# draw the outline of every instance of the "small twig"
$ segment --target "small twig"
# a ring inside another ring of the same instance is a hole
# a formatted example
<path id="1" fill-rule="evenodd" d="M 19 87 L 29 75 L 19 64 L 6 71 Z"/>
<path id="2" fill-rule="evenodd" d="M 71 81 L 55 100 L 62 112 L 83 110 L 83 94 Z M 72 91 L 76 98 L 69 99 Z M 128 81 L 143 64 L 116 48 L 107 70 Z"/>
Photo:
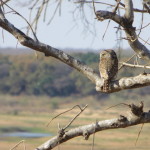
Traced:
<path id="1" fill-rule="evenodd" d="M 138 134 L 137 138 L 135 142 L 135 147 L 136 145 L 138 140 L 142 130 L 144 125 L 144 123 L 143 123 Z"/>
<path id="2" fill-rule="evenodd" d="M 102 40 L 104 40 L 104 38 L 108 29 L 109 25 L 111 21 L 112 20 L 109 20 L 106 28 L 104 33 L 102 37 Z"/>
<path id="3" fill-rule="evenodd" d="M 104 33 L 102 37 L 102 39 L 103 41 L 105 36 L 111 21 L 112 20 L 109 20 L 106 28 Z M 118 9 L 120 0 L 119 0 L 116 5 L 113 11 L 111 12 L 116 13 L 117 9 Z"/>
<path id="4" fill-rule="evenodd" d="M 4 30 L 2 28 L 2 34 L 3 44 L 4 42 Z"/>
<path id="5" fill-rule="evenodd" d="M 70 121 L 68 125 L 67 125 L 63 128 L 64 130 L 69 127 L 76 118 L 86 109 L 88 105 L 87 104 L 84 108 L 80 109 L 81 111 Z"/>
<path id="6" fill-rule="evenodd" d="M 22 143 L 24 144 L 24 150 L 26 150 L 25 141 L 26 140 L 23 140 L 21 141 L 14 146 L 14 147 L 9 150 L 11 150 L 15 149 L 17 147 Z"/>
<path id="7" fill-rule="evenodd" d="M 142 13 L 148 13 L 147 10 L 142 10 L 135 8 L 133 8 L 134 13 L 135 12 Z M 103 2 L 94 2 L 94 3 L 106 5 L 113 7 L 115 7 L 115 5 Z M 82 1 L 74 2 L 75 3 L 93 3 L 93 1 L 89 1 L 81 0 Z M 118 8 L 122 9 L 126 9 L 124 8 L 126 6 L 124 4 L 120 2 L 120 5 L 124 7 L 118 7 Z"/>
<path id="8" fill-rule="evenodd" d="M 86 109 L 88 105 L 87 105 L 83 108 L 80 107 L 81 106 L 75 105 L 77 106 L 80 108 L 80 112 L 68 123 L 69 124 L 64 127 L 62 128 L 61 128 L 59 123 L 58 125 L 58 133 L 57 140 L 58 146 L 58 150 L 60 149 L 59 144 L 60 146 L 60 141 L 63 137 L 65 133 L 65 131 L 72 123 L 82 112 Z M 71 111 L 73 109 L 72 107 Z M 75 107 L 75 106 L 74 105 L 74 107 Z M 65 110 L 65 112 L 66 112 L 66 111 Z M 57 114 L 57 116 L 58 116 L 58 115 Z"/>
<path id="9" fill-rule="evenodd" d="M 25 21 L 29 26 L 32 32 L 34 37 L 36 40 L 37 42 L 38 40 L 38 39 L 35 33 L 32 28 L 32 27 L 25 17 L 24 17 L 19 13 L 8 5 L 6 3 L 5 5 L 19 16 L 23 19 L 25 20 Z"/>
<path id="10" fill-rule="evenodd" d="M 46 126 L 49 126 L 52 121 L 56 118 L 63 114 L 68 112 L 72 110 L 76 107 L 77 107 L 81 110 L 79 111 L 82 111 L 82 108 L 78 105 L 73 106 L 71 109 L 70 109 L 59 114 L 54 117 L 50 120 Z"/>
<path id="11" fill-rule="evenodd" d="M 144 42 L 146 42 L 144 43 L 150 45 L 150 43 L 149 43 L 140 37 L 139 38 Z"/>
<path id="12" fill-rule="evenodd" d="M 136 29 L 136 31 L 143 29 L 150 25 L 150 23 L 147 24 L 141 28 L 140 29 Z"/>
<path id="13" fill-rule="evenodd" d="M 117 3 L 113 11 L 111 12 L 116 13 L 117 9 L 119 8 L 120 0 L 117 0 Z"/>
<path id="14" fill-rule="evenodd" d="M 95 125 L 93 136 L 92 145 L 91 150 L 94 150 L 95 136 L 96 127 Z M 96 119 L 96 123 L 97 125 L 97 121 Z"/>
<path id="15" fill-rule="evenodd" d="M 94 2 L 95 4 L 94 0 L 92 0 L 93 8 L 95 15 L 96 17 L 96 11 L 95 6 Z"/>
<path id="16" fill-rule="evenodd" d="M 141 24 L 140 30 L 138 34 L 138 38 L 139 37 L 142 30 L 143 25 L 144 13 L 142 13 Z M 144 4 L 143 6 L 143 11 L 144 9 Z"/>
<path id="17" fill-rule="evenodd" d="M 45 7 L 43 20 L 45 23 L 47 12 L 47 11 L 50 0 L 48 1 L 47 2 Z"/>
<path id="18" fill-rule="evenodd" d="M 132 59 L 136 54 L 135 54 L 132 56 L 124 62 L 125 64 L 126 63 Z M 118 70 L 120 70 L 124 65 L 123 64 L 122 62 L 122 64 L 119 68 Z"/>
<path id="19" fill-rule="evenodd" d="M 150 37 L 145 41 L 144 45 L 146 45 L 148 42 L 150 38 Z"/>
<path id="20" fill-rule="evenodd" d="M 57 10 L 58 10 L 61 3 L 61 0 L 57 5 L 54 12 L 52 16 L 47 24 L 49 25 L 51 23 L 55 16 L 57 12 Z"/>
<path id="21" fill-rule="evenodd" d="M 107 108 L 106 110 L 107 110 L 111 108 L 121 105 L 125 105 L 129 107 L 129 104 L 124 103 L 120 103 L 118 104 L 117 104 Z"/>
<path id="22" fill-rule="evenodd" d="M 119 62 L 122 63 L 123 66 L 126 66 L 136 68 L 141 68 L 150 69 L 150 66 L 140 65 L 136 65 L 124 62 Z"/>

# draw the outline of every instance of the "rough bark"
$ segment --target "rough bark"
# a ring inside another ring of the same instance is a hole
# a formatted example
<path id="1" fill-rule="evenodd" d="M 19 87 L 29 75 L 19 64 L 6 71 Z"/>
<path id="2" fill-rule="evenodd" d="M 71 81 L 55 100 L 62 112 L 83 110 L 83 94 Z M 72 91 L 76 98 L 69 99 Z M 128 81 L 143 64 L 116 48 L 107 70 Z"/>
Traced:
<path id="1" fill-rule="evenodd" d="M 37 148 L 35 149 L 38 150 L 50 150 L 54 148 L 60 144 L 65 142 L 71 139 L 80 136 L 82 136 L 86 139 L 84 140 L 88 140 L 89 136 L 94 133 L 101 131 L 110 129 L 123 128 L 131 126 L 137 125 L 137 124 L 150 123 L 150 112 L 143 112 L 143 105 L 142 101 L 139 105 L 133 105 L 135 104 L 128 105 L 130 109 L 130 111 L 128 115 L 127 116 L 123 116 L 121 115 L 117 118 L 111 119 L 109 120 L 99 121 L 95 123 L 78 127 L 62 133 L 64 134 L 60 137 L 59 134 L 52 138 Z"/>
<path id="2" fill-rule="evenodd" d="M 125 0 L 125 12 L 124 16 L 120 16 L 111 12 L 107 11 L 103 11 L 101 10 L 96 12 L 96 17 L 97 15 L 98 20 L 103 21 L 107 19 L 110 19 L 114 21 L 118 24 L 122 26 L 126 34 L 127 39 L 130 46 L 136 53 L 138 57 L 146 60 L 150 61 L 150 53 L 149 49 L 145 48 L 147 47 L 141 43 L 138 39 L 138 37 L 135 30 L 136 30 L 136 28 L 132 26 L 133 20 L 134 20 L 133 9 L 133 5 L 132 0 Z"/>

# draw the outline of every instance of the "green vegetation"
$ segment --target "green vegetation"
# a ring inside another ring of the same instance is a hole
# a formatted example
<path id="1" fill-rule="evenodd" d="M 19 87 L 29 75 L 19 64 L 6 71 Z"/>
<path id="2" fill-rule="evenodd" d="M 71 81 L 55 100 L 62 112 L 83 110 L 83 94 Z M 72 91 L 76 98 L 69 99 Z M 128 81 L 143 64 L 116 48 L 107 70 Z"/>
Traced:
<path id="1" fill-rule="evenodd" d="M 93 95 L 97 98 L 108 98 L 109 95 L 103 94 L 104 93 L 99 93 L 95 91 L 95 85 L 80 73 L 74 69 L 50 57 L 46 58 L 41 56 L 37 60 L 34 55 L 4 55 L 0 54 L 0 80 L 1 78 L 0 87 L 0 94 L 21 95 L 34 95 L 38 96 L 40 95 L 44 95 L 52 97 L 59 96 L 68 96 L 72 95 L 85 96 Z M 97 73 L 98 71 L 99 54 L 90 52 L 88 53 L 77 53 L 71 54 L 76 58 L 80 60 L 94 68 Z M 126 92 L 122 92 L 116 93 L 117 97 L 121 97 L 125 99 L 129 97 L 133 97 L 139 95 L 144 95 L 149 94 L 149 87 L 143 89 L 131 90 L 127 90 Z M 130 69 L 125 67 L 119 71 L 118 77 L 127 76 L 132 76 L 136 74 L 142 73 L 144 71 L 141 69 Z M 54 101 L 53 106 L 57 108 L 57 105 Z M 122 59 L 126 59 L 125 57 Z M 125 56 L 128 57 L 130 56 Z"/>

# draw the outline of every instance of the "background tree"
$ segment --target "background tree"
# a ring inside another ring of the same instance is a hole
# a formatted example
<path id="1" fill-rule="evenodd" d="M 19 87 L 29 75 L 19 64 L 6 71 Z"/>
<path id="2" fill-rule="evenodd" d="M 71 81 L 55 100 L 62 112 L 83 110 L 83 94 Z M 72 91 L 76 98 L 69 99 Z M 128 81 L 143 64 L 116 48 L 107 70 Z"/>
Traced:
<path id="1" fill-rule="evenodd" d="M 90 67 L 86 65 L 80 61 L 69 55 L 64 52 L 64 51 L 57 49 L 39 41 L 36 35 L 38 24 L 39 19 L 44 11 L 44 16 L 45 18 L 48 9 L 48 5 L 50 0 L 45 1 L 45 0 L 39 2 L 38 0 L 30 1 L 25 5 L 30 6 L 31 13 L 35 9 L 37 11 L 36 16 L 32 19 L 30 23 L 22 16 L 7 4 L 8 0 L 4 1 L 1 0 L 0 17 L 0 26 L 11 34 L 17 39 L 19 43 L 26 47 L 30 48 L 36 51 L 43 53 L 47 57 L 53 57 L 66 64 L 72 67 L 81 73 L 95 84 L 96 90 L 97 91 L 102 93 L 103 79 L 100 78 L 99 73 L 97 73 Z M 120 65 L 124 66 L 148 68 L 150 68 L 145 65 L 149 62 L 150 57 L 150 53 L 147 47 L 145 46 L 149 42 L 142 39 L 144 43 L 140 42 L 140 34 L 144 28 L 149 25 L 143 26 L 141 24 L 141 28 L 138 30 L 136 28 L 133 24 L 134 18 L 134 13 L 149 13 L 149 7 L 146 2 L 143 7 L 147 10 L 134 9 L 133 4 L 134 4 L 132 0 L 124 0 L 124 3 L 119 0 L 117 0 L 115 5 L 109 4 L 105 4 L 113 7 L 113 11 L 99 10 L 97 11 L 95 7 L 94 2 L 86 1 L 78 1 L 80 10 L 84 8 L 86 3 L 91 3 L 91 7 L 93 4 L 93 9 L 95 13 L 96 19 L 99 21 L 103 21 L 107 19 L 113 20 L 115 22 L 119 25 L 118 30 L 124 30 L 126 37 L 121 39 L 126 39 L 138 58 L 145 60 L 146 64 L 144 65 L 134 64 L 130 64 L 126 61 Z M 131 110 L 129 116 L 121 116 L 118 118 L 102 121 L 97 121 L 95 124 L 87 125 L 74 129 L 67 131 L 66 130 L 72 122 L 72 121 L 65 127 L 60 129 L 58 135 L 37 148 L 39 150 L 46 150 L 54 148 L 57 145 L 77 136 L 84 136 L 86 140 L 92 134 L 99 131 L 109 129 L 126 127 L 142 123 L 150 123 L 150 112 L 143 112 L 143 104 L 142 102 L 138 105 L 127 105 Z M 137 76 L 128 77 L 119 79 L 111 82 L 111 88 L 110 93 L 120 91 L 126 89 L 138 88 L 150 85 L 150 74 L 143 73 Z M 33 35 L 33 38 L 27 34 L 26 34 L 20 29 L 14 26 L 5 16 L 5 7 L 7 7 L 21 17 L 26 21 L 28 25 L 27 32 L 31 31 Z M 56 1 L 57 6 L 52 17 L 49 21 L 49 24 L 54 17 L 56 12 L 61 5 L 61 1 Z M 21 82 L 22 88 L 13 92 L 17 92 L 24 89 L 24 82 Z M 123 15 L 121 15 L 117 12 L 119 9 L 123 9 Z M 79 107 L 80 112 L 77 116 L 88 106 L 86 106 L 83 108 Z M 17 86 L 18 82 L 14 80 L 14 81 Z M 59 83 L 64 83 L 62 79 Z M 41 87 L 42 85 L 42 78 L 41 81 Z M 51 87 L 45 87 L 46 89 Z M 97 4 L 101 2 L 96 2 Z M 37 10 L 36 7 L 39 6 Z M 46 78 L 49 80 L 49 77 Z M 57 89 L 59 90 L 60 86 Z M 139 33 L 136 31 L 140 31 Z M 67 85 L 67 81 L 65 82 Z"/>

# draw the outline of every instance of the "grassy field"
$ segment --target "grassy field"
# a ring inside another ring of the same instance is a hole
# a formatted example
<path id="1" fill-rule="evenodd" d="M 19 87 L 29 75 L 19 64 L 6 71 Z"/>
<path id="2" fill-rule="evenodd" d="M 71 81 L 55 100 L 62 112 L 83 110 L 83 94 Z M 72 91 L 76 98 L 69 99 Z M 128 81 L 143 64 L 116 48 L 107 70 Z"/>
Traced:
<path id="1" fill-rule="evenodd" d="M 1 109 L 0 112 L 0 133 L 11 131 L 24 131 L 38 133 L 50 133 L 56 136 L 58 128 L 58 122 L 62 127 L 66 125 L 78 111 L 77 107 L 75 110 L 74 110 L 57 118 L 53 121 L 49 127 L 46 127 L 46 125 L 50 119 L 59 113 L 68 109 L 77 104 L 84 105 L 88 103 L 89 105 L 87 109 L 80 115 L 70 127 L 71 128 L 87 124 L 95 123 L 96 119 L 99 120 L 109 119 L 113 118 L 118 117 L 119 114 L 125 114 L 128 108 L 121 106 L 106 110 L 109 106 L 119 103 L 114 101 L 94 101 L 92 97 L 78 98 L 74 100 L 70 98 L 55 98 L 51 99 L 47 97 L 24 97 L 0 96 Z M 150 136 L 149 124 L 145 124 L 142 131 L 137 144 L 135 147 L 135 142 L 139 131 L 142 125 L 116 130 L 110 130 L 99 132 L 95 134 L 95 141 L 94 150 L 148 150 L 150 146 Z M 1 136 L 0 141 L 0 146 L 2 150 L 6 150 L 10 149 L 21 140 L 25 140 L 26 148 L 28 150 L 33 150 L 51 137 L 37 138 L 28 138 L 24 139 L 16 137 L 2 138 Z M 91 136 L 88 141 L 85 141 L 83 137 L 79 137 L 71 140 L 61 145 L 60 144 L 60 149 L 63 150 L 69 149 L 74 150 L 80 149 L 85 150 L 91 149 L 93 137 Z M 21 144 L 15 149 L 19 150 L 23 150 L 23 144 Z M 144 102 L 148 105 L 149 107 L 148 102 Z"/>

